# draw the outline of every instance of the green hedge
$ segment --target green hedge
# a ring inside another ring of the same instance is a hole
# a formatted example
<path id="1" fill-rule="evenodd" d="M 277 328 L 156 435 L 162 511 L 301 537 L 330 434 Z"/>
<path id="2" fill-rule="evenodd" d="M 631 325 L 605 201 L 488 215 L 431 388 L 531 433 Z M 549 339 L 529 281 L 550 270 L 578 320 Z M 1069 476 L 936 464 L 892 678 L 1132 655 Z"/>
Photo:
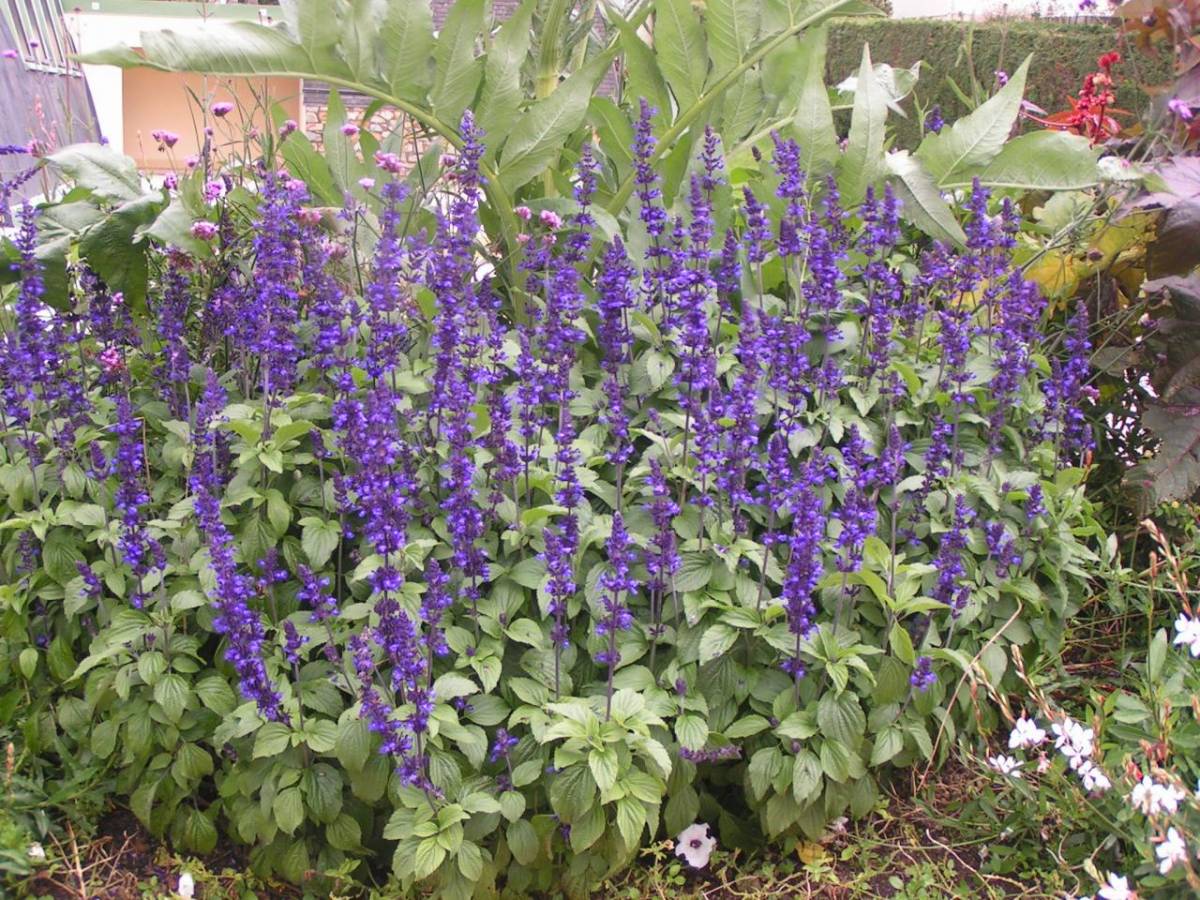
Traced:
<path id="1" fill-rule="evenodd" d="M 1129 53 L 1114 28 L 1103 24 L 1014 21 L 975 23 L 917 19 L 842 19 L 830 25 L 827 65 L 827 82 L 834 85 L 858 69 L 864 42 L 870 44 L 873 60 L 907 68 L 920 59 L 925 62 L 915 95 L 925 104 L 939 103 L 948 122 L 969 111 L 949 84 L 949 76 L 970 96 L 971 70 L 986 90 L 992 86 L 994 70 L 1013 71 L 1030 52 L 1034 55 L 1026 91 L 1027 98 L 1051 113 L 1067 106 L 1066 96 L 1076 92 L 1085 74 L 1095 69 L 1097 56 L 1112 49 L 1120 49 L 1125 59 L 1116 69 L 1119 106 L 1138 115 L 1148 100 L 1138 85 L 1165 82 L 1170 74 L 1169 62 L 1139 52 Z M 910 145 L 919 135 L 919 122 L 911 115 L 909 120 L 895 119 L 900 145 Z M 910 101 L 904 107 L 911 112 L 913 107 Z"/>

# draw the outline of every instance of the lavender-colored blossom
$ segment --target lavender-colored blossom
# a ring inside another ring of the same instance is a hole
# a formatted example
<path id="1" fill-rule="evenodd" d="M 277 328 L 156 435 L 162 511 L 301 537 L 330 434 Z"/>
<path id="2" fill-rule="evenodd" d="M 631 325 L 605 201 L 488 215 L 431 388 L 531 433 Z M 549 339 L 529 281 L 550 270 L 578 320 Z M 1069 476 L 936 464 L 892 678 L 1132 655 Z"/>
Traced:
<path id="1" fill-rule="evenodd" d="M 910 683 L 915 690 L 920 693 L 926 693 L 937 681 L 937 677 L 932 668 L 932 659 L 928 656 L 921 656 L 916 659 L 916 664 L 910 678 Z"/>

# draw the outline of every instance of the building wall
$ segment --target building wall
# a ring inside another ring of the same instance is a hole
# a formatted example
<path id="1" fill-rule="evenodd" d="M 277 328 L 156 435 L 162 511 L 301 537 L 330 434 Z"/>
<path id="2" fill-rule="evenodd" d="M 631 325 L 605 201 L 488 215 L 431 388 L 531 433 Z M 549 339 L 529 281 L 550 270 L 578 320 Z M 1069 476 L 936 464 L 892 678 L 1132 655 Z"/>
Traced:
<path id="1" fill-rule="evenodd" d="M 212 146 L 218 158 L 239 153 L 243 133 L 251 127 L 263 132 L 272 127 L 269 111 L 274 104 L 280 104 L 286 117 L 299 121 L 301 113 L 301 88 L 299 79 L 257 79 L 205 77 L 197 74 L 164 72 L 151 69 L 125 69 L 122 74 L 124 152 L 135 160 L 139 166 L 150 171 L 167 171 L 179 167 L 185 158 L 199 153 L 204 140 L 204 107 L 218 101 L 233 101 L 236 109 L 224 119 L 207 116 L 212 132 Z M 151 135 L 154 130 L 167 130 L 179 135 L 179 142 L 172 149 L 160 149 Z"/>

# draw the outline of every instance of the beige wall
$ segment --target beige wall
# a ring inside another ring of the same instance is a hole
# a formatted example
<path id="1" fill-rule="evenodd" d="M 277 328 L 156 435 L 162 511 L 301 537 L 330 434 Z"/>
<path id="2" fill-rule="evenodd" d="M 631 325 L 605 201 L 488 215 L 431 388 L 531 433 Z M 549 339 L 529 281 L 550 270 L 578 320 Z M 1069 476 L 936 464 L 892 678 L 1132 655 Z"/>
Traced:
<path id="1" fill-rule="evenodd" d="M 280 104 L 288 117 L 301 123 L 301 85 L 298 79 L 256 79 L 207 77 L 195 74 L 163 72 L 151 69 L 124 69 L 123 74 L 123 151 L 145 169 L 159 172 L 182 168 L 187 157 L 198 153 L 203 140 L 204 110 L 197 98 L 207 106 L 220 101 L 234 101 L 238 107 L 222 121 L 209 115 L 209 124 L 214 128 L 213 145 L 220 156 L 240 151 L 240 137 L 244 129 L 252 125 L 263 131 L 271 125 L 264 105 Z M 157 130 L 171 131 L 179 135 L 179 142 L 168 152 L 160 152 L 150 133 Z M 232 141 L 239 141 L 238 147 L 230 147 Z"/>

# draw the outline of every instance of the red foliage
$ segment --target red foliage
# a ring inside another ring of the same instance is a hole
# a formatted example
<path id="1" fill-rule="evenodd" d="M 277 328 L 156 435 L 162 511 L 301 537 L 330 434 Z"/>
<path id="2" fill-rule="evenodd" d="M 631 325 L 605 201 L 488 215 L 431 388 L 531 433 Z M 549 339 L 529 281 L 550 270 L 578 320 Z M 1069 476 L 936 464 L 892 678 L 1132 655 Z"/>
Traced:
<path id="1" fill-rule="evenodd" d="M 1095 144 L 1120 134 L 1122 127 L 1113 114 L 1125 114 L 1125 111 L 1114 107 L 1115 98 L 1112 68 L 1122 60 L 1119 52 L 1113 51 L 1099 57 L 1097 61 L 1098 70 L 1085 76 L 1082 86 L 1077 96 L 1067 96 L 1070 108 L 1042 118 L 1032 115 L 1028 117 L 1051 129 L 1065 131 L 1086 136 Z"/>

